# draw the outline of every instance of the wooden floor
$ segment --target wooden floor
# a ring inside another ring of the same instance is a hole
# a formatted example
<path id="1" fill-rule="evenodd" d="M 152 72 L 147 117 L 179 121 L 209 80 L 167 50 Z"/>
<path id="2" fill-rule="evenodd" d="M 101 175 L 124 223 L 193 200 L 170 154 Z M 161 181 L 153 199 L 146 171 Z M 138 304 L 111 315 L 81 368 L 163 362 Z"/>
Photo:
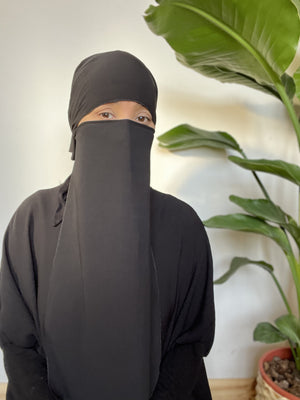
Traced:
<path id="1" fill-rule="evenodd" d="M 210 380 L 210 384 L 213 400 L 253 400 L 255 395 L 255 379 L 216 379 L 214 380 Z M 0 400 L 5 400 L 6 383 L 0 383 Z"/>

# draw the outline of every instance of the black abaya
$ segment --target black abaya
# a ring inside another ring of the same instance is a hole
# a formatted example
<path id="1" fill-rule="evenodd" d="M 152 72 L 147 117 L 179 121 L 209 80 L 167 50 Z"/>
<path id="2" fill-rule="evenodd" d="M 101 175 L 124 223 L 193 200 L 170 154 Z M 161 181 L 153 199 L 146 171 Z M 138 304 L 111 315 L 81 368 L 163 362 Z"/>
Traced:
<path id="1" fill-rule="evenodd" d="M 159 377 L 151 400 L 185 400 L 200 399 L 207 400 L 211 398 L 202 357 L 207 355 L 212 345 L 214 334 L 214 312 L 211 253 L 206 233 L 200 219 L 192 208 L 184 202 L 172 196 L 150 189 L 151 223 L 151 242 L 158 274 L 161 314 L 161 332 L 162 354 Z M 47 372 L 47 360 L 41 336 L 41 321 L 43 321 L 51 271 L 62 219 L 69 179 L 64 184 L 52 189 L 39 191 L 23 202 L 12 218 L 5 234 L 0 280 L 0 338 L 8 380 L 7 400 L 42 400 L 59 398 L 48 385 Z M 102 394 L 95 392 L 95 398 Z M 61 382 L 62 389 L 65 382 Z"/>
<path id="2" fill-rule="evenodd" d="M 71 152 L 75 162 L 70 180 L 59 188 L 41 191 L 27 199 L 16 212 L 10 223 L 4 240 L 0 287 L 0 341 L 3 348 L 9 381 L 7 399 L 20 400 L 20 381 L 26 382 L 22 398 L 39 399 L 39 390 L 65 400 L 93 400 L 99 396 L 104 400 L 187 399 L 195 390 L 209 394 L 202 358 L 210 350 L 214 332 L 214 312 L 211 257 L 208 240 L 201 222 L 194 210 L 184 202 L 150 188 L 150 151 L 154 130 L 137 120 L 90 121 L 80 124 L 81 119 L 97 107 L 108 102 L 129 101 L 143 105 L 151 114 L 154 123 L 156 116 L 157 86 L 151 73 L 142 62 L 129 53 L 117 51 L 92 55 L 81 62 L 74 72 L 69 107 L 69 120 L 72 133 Z M 26 362 L 33 370 L 21 369 Z M 199 376 L 204 384 L 198 385 Z M 19 358 L 21 365 L 14 365 Z"/>

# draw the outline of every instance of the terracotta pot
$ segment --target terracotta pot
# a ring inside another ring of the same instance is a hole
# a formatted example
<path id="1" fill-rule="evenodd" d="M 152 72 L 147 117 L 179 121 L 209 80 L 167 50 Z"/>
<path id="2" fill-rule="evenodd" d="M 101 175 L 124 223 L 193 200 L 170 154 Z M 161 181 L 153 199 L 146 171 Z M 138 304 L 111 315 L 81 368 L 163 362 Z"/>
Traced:
<path id="1" fill-rule="evenodd" d="M 259 363 L 259 367 L 257 379 L 256 392 L 256 400 L 272 399 L 285 400 L 285 399 L 292 400 L 298 400 L 300 398 L 282 389 L 273 382 L 269 377 L 264 370 L 263 366 L 264 362 L 272 360 L 276 355 L 282 359 L 293 359 L 292 354 L 290 348 L 280 348 L 278 349 L 272 350 L 266 353 L 260 358 Z"/>

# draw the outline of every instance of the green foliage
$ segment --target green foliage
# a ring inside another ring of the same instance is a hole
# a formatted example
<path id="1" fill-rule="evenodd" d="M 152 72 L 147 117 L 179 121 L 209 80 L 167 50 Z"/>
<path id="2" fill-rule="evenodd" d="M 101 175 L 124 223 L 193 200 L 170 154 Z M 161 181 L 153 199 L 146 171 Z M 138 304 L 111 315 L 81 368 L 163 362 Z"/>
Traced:
<path id="1" fill-rule="evenodd" d="M 242 84 L 277 95 L 275 77 L 279 77 L 284 74 L 294 57 L 299 37 L 299 19 L 295 7 L 287 0 L 245 0 L 241 1 L 223 0 L 187 0 L 183 1 L 167 0 L 161 0 L 158 7 L 150 6 L 146 13 L 145 18 L 150 29 L 156 34 L 164 37 L 174 50 L 179 61 L 204 75 L 217 79 L 222 82 L 232 82 Z"/>
<path id="2" fill-rule="evenodd" d="M 232 202 L 236 204 L 245 210 L 245 211 L 254 216 L 262 219 L 262 220 L 277 224 L 282 228 L 286 229 L 291 235 L 294 239 L 300 251 L 300 227 L 292 217 L 284 212 L 280 207 L 274 204 L 271 200 L 267 199 L 247 199 L 232 195 L 229 198 Z"/>
<path id="3" fill-rule="evenodd" d="M 227 215 L 221 215 L 215 216 L 209 219 L 204 221 L 205 226 L 212 228 L 218 228 L 229 229 L 238 231 L 249 232 L 260 234 L 270 238 L 273 240 L 281 247 L 285 254 L 289 254 L 291 250 L 288 239 L 282 230 L 267 223 L 258 218 L 249 215 L 243 214 L 231 214 Z"/>
<path id="4" fill-rule="evenodd" d="M 300 98 L 300 67 L 291 78 L 286 71 L 295 56 L 300 34 L 300 0 L 157 0 L 157 6 L 150 6 L 146 12 L 145 19 L 149 27 L 154 33 L 163 37 L 174 50 L 179 62 L 201 74 L 224 83 L 238 83 L 262 91 L 278 98 L 283 104 L 292 123 L 300 148 L 300 126 L 293 102 L 294 97 Z M 249 199 L 231 195 L 230 200 L 248 214 L 217 215 L 204 222 L 207 227 L 229 229 L 263 235 L 273 240 L 284 251 L 296 289 L 298 304 L 298 316 L 293 314 L 283 290 L 275 275 L 273 266 L 264 261 L 251 260 L 245 257 L 234 257 L 227 272 L 214 282 L 219 284 L 225 282 L 244 266 L 250 265 L 262 268 L 271 276 L 289 313 L 276 319 L 275 326 L 267 322 L 259 323 L 254 331 L 254 339 L 266 343 L 274 343 L 288 339 L 298 368 L 300 371 L 300 263 L 299 254 L 295 254 L 289 242 L 292 237 L 300 252 L 300 226 L 292 217 L 273 202 L 256 171 L 275 175 L 279 179 L 286 179 L 299 186 L 300 182 L 300 167 L 284 160 L 248 159 L 238 143 L 231 135 L 222 131 L 206 131 L 183 123 L 158 137 L 160 146 L 173 151 L 199 147 L 206 147 L 239 152 L 239 157 L 230 155 L 229 160 L 240 167 L 251 171 L 263 193 L 264 198 Z"/>
<path id="5" fill-rule="evenodd" d="M 300 343 L 300 321 L 293 315 L 289 314 L 280 317 L 275 320 L 275 324 L 279 330 L 283 335 L 294 343 L 296 343 L 299 347 Z"/>
<path id="6" fill-rule="evenodd" d="M 275 327 L 271 324 L 267 322 L 262 322 L 257 325 L 254 331 L 253 336 L 253 340 L 269 344 L 274 343 L 281 342 L 288 339 L 287 338 L 287 337 L 280 332 L 280 330 Z"/>
<path id="7" fill-rule="evenodd" d="M 159 136 L 159 145 L 174 151 L 177 150 L 183 150 L 191 148 L 200 147 L 208 147 L 216 149 L 232 149 L 241 152 L 241 150 L 238 144 L 234 138 L 226 132 L 212 131 L 208 131 L 197 128 L 187 124 L 183 124 L 173 128 L 170 130 Z"/>
<path id="8" fill-rule="evenodd" d="M 267 199 L 247 199 L 232 195 L 228 199 L 242 208 L 247 212 L 259 218 L 282 225 L 286 223 L 287 218 L 286 215 L 279 206 L 277 206 L 271 201 Z"/>
<path id="9" fill-rule="evenodd" d="M 249 258 L 241 257 L 234 257 L 232 261 L 229 269 L 226 273 L 216 280 L 213 282 L 216 284 L 221 284 L 225 282 L 242 267 L 246 265 L 252 264 L 260 267 L 270 273 L 273 273 L 273 266 L 263 261 L 258 261 L 250 260 Z"/>
<path id="10" fill-rule="evenodd" d="M 300 167 L 294 164 L 288 163 L 284 161 L 278 160 L 265 160 L 267 159 L 251 160 L 247 159 L 247 160 L 234 156 L 229 156 L 229 160 L 248 170 L 260 171 L 276 175 L 286 179 L 300 186 Z"/>

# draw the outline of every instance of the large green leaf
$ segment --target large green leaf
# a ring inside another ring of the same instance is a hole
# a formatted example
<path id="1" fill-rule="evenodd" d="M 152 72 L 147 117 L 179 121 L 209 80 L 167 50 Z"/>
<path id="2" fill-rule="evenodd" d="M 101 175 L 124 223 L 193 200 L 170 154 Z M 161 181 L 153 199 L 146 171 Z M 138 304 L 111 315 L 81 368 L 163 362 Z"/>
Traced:
<path id="1" fill-rule="evenodd" d="M 231 194 L 230 200 L 242 208 L 250 214 L 268 221 L 276 223 L 287 230 L 291 234 L 295 240 L 300 250 L 300 227 L 292 217 L 284 212 L 279 206 L 275 205 L 272 201 L 265 199 L 247 199 L 232 195 Z"/>
<path id="2" fill-rule="evenodd" d="M 300 29 L 300 24 L 296 7 L 288 0 L 245 0 L 241 1 L 231 0 L 160 0 L 158 6 L 150 6 L 146 12 L 145 20 L 152 31 L 156 34 L 163 36 L 174 50 L 179 61 L 201 73 L 224 82 L 242 83 L 252 87 L 262 85 L 262 90 L 272 93 L 277 92 L 274 84 L 279 82 L 281 77 L 293 59 L 296 51 Z"/>
<path id="3" fill-rule="evenodd" d="M 257 83 L 254 78 L 245 75 L 241 73 L 231 71 L 225 68 L 219 66 L 207 65 L 198 65 L 196 70 L 203 75 L 208 77 L 213 78 L 223 83 L 234 83 L 243 85 L 266 93 L 274 96 L 280 99 L 280 97 L 274 85 L 269 84 Z M 177 56 L 177 58 L 180 62 L 180 56 Z M 181 63 L 185 64 L 184 62 Z"/>
<path id="4" fill-rule="evenodd" d="M 226 132 L 212 131 L 208 131 L 197 128 L 187 124 L 184 124 L 177 126 L 161 135 L 157 138 L 161 147 L 167 148 L 171 150 L 182 150 L 190 148 L 201 147 L 206 147 L 222 149 L 230 148 L 240 152 L 241 150 L 238 144 L 234 138 Z"/>
<path id="5" fill-rule="evenodd" d="M 250 264 L 258 266 L 266 270 L 267 272 L 272 273 L 273 269 L 272 265 L 269 264 L 263 261 L 258 261 L 252 260 L 248 258 L 242 257 L 236 257 L 232 259 L 230 267 L 228 271 L 219 278 L 213 282 L 216 284 L 221 284 L 225 282 L 237 271 L 242 267 Z"/>
<path id="6" fill-rule="evenodd" d="M 282 229 L 275 227 L 270 225 L 258 218 L 243 214 L 230 214 L 228 215 L 220 215 L 216 216 L 204 221 L 204 226 L 212 228 L 218 228 L 229 229 L 239 231 L 250 232 L 260 234 L 268 237 L 275 241 L 283 250 L 287 254 L 291 254 L 291 249 L 287 238 Z"/>
<path id="7" fill-rule="evenodd" d="M 252 260 L 248 258 L 242 257 L 233 257 L 230 267 L 227 272 L 222 275 L 222 276 L 213 282 L 216 284 L 221 284 L 225 282 L 237 271 L 242 267 L 250 264 L 258 266 L 262 268 L 268 272 L 272 278 L 279 292 L 286 307 L 288 312 L 291 313 L 291 309 L 283 290 L 279 282 L 274 274 L 274 269 L 272 265 L 263 261 Z"/>
<path id="8" fill-rule="evenodd" d="M 243 168 L 254 171 L 260 171 L 276 175 L 286 179 L 300 186 L 300 168 L 298 165 L 290 163 L 280 160 L 253 159 L 246 159 L 235 156 L 229 156 L 228 159 Z"/>
<path id="9" fill-rule="evenodd" d="M 275 205 L 272 201 L 265 199 L 250 199 L 242 198 L 238 196 L 231 195 L 228 199 L 239 206 L 249 213 L 262 219 L 277 223 L 282 224 L 286 223 L 287 221 L 285 214 L 280 207 Z"/>
<path id="10" fill-rule="evenodd" d="M 280 332 L 291 340 L 291 341 L 300 345 L 300 321 L 293 315 L 289 314 L 276 318 L 275 323 Z"/>
<path id="11" fill-rule="evenodd" d="M 281 333 L 278 329 L 271 324 L 267 322 L 262 322 L 257 325 L 254 331 L 253 336 L 253 340 L 269 344 L 274 343 L 280 342 L 288 339 L 287 338 L 287 337 Z"/>

